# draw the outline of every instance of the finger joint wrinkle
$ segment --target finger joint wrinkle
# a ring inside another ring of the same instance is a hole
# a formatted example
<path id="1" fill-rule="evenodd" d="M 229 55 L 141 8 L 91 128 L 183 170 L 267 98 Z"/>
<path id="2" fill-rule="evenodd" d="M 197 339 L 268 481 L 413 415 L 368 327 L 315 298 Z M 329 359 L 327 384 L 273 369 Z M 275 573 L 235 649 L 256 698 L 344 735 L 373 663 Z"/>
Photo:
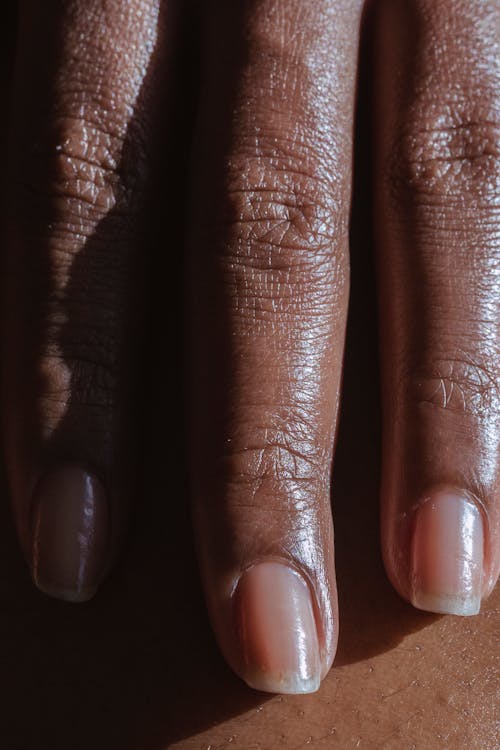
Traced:
<path id="1" fill-rule="evenodd" d="M 411 201 L 416 203 L 469 207 L 473 206 L 487 209 L 500 207 L 500 117 L 489 114 L 477 115 L 460 112 L 441 111 L 440 113 L 424 112 L 420 119 L 420 125 L 414 122 L 405 129 L 396 141 L 389 167 L 390 177 L 395 194 L 401 191 Z"/>

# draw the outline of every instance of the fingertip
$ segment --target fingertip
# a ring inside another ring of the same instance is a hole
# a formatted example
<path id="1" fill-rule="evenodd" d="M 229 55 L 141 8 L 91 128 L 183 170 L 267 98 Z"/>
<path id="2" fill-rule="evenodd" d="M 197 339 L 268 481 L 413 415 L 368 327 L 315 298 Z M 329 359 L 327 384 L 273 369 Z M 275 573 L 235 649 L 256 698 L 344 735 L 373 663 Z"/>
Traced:
<path id="1" fill-rule="evenodd" d="M 41 593 L 45 594 L 52 598 L 58 599 L 70 603 L 82 603 L 87 602 L 93 599 L 98 590 L 98 586 L 81 589 L 65 589 L 60 587 L 52 586 L 48 583 L 39 580 L 33 579 L 35 585 Z"/>
<path id="2" fill-rule="evenodd" d="M 411 542 L 411 574 L 410 587 L 412 604 L 418 608 L 433 612 L 466 616 L 477 614 L 481 605 L 484 562 L 484 532 L 481 514 L 477 506 L 463 491 L 452 488 L 433 490 L 416 509 Z"/>
<path id="3" fill-rule="evenodd" d="M 267 692 L 293 694 L 311 693 L 318 690 L 321 680 L 321 665 L 319 641 L 310 587 L 301 574 L 284 563 L 273 561 L 264 561 L 255 565 L 243 573 L 236 590 L 233 611 L 243 667 L 242 677 L 250 687 Z"/>

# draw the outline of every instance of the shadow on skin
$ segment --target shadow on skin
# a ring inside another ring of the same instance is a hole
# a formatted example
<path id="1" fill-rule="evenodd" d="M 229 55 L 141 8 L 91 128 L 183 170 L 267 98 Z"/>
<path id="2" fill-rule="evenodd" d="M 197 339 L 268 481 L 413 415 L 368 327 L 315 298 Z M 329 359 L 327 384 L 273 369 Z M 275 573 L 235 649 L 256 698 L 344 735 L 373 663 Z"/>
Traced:
<path id="1" fill-rule="evenodd" d="M 14 750 L 33 748 L 56 750 L 159 750 L 225 720 L 258 707 L 268 697 L 248 689 L 224 664 L 211 634 L 200 587 L 189 518 L 185 435 L 181 399 L 183 385 L 179 367 L 183 336 L 179 326 L 182 226 L 170 223 L 168 276 L 153 278 L 150 298 L 156 300 L 149 312 L 151 323 L 144 347 L 147 374 L 136 407 L 153 418 L 138 430 L 144 480 L 135 490 L 135 508 L 127 547 L 116 568 L 93 601 L 76 606 L 53 600 L 35 591 L 19 552 L 6 502 L 0 505 L 0 596 L 3 606 L 0 621 L 0 662 L 4 687 L 0 732 L 2 746 Z M 346 389 L 335 473 L 335 506 L 338 572 L 342 621 L 338 665 L 360 660 L 394 647 L 409 632 L 426 625 L 433 619 L 415 611 L 393 592 L 381 568 L 378 535 L 378 386 L 376 373 L 373 280 L 367 257 L 367 238 L 361 230 L 370 223 L 359 208 L 367 205 L 365 187 L 358 178 L 353 240 L 362 250 L 353 257 L 353 296 L 345 379 Z M 165 245 L 165 205 L 174 217 L 181 216 L 186 166 L 183 154 L 171 155 L 166 174 L 173 177 L 170 195 L 162 184 L 153 216 L 160 217 L 149 227 L 149 244 Z M 72 283 L 84 278 L 102 244 L 96 235 L 76 257 Z M 100 226 L 95 233 L 109 236 L 109 226 Z M 184 131 L 182 122 L 172 142 Z"/>
<path id="2" fill-rule="evenodd" d="M 370 238 L 353 230 L 352 275 L 352 290 L 345 362 L 342 410 L 334 470 L 333 495 L 333 509 L 335 524 L 335 547 L 340 619 L 339 643 L 335 662 L 337 666 L 363 660 L 393 648 L 409 633 L 419 630 L 435 621 L 440 616 L 418 611 L 398 595 L 387 579 L 381 559 L 379 513 L 380 439 L 379 383 L 376 344 L 377 336 L 373 265 L 367 246 L 371 249 Z M 353 208 L 353 226 L 367 227 L 370 217 L 362 217 L 362 207 L 367 205 L 360 189 Z"/>
<path id="3" fill-rule="evenodd" d="M 183 219 L 188 146 L 194 112 L 195 75 L 191 27 L 186 34 L 185 52 L 171 73 L 184 76 L 175 81 L 175 99 L 183 104 L 175 109 L 173 124 L 159 132 L 165 156 L 157 163 L 148 208 L 148 222 L 133 228 L 140 253 L 150 253 L 148 273 L 147 324 L 131 363 L 141 365 L 131 416 L 120 415 L 132 445 L 118 447 L 127 476 L 122 490 L 131 496 L 132 516 L 126 549 L 112 575 L 92 601 L 78 606 L 48 598 L 33 587 L 17 543 L 8 507 L 5 479 L 1 482 L 0 535 L 0 596 L 3 606 L 0 621 L 0 662 L 4 687 L 0 723 L 0 744 L 10 750 L 31 748 L 117 750 L 160 750 L 178 739 L 260 704 L 262 698 L 233 675 L 221 658 L 211 635 L 199 582 L 188 509 L 186 450 L 183 428 L 180 311 L 182 307 Z M 102 221 L 74 259 L 67 288 L 66 319 L 60 334 L 60 351 L 71 368 L 75 360 L 74 331 L 81 330 L 83 292 L 94 282 L 112 304 L 114 289 L 102 290 L 99 276 L 103 251 L 111 249 L 123 230 L 119 204 Z M 70 395 L 65 413 L 44 449 L 47 455 L 72 457 L 71 428 L 81 429 L 84 410 Z M 134 132 L 142 124 L 132 119 L 119 168 L 136 156 Z M 49 256 L 41 261 L 34 292 L 43 299 L 50 276 Z M 101 311 L 93 294 L 84 315 L 88 330 L 99 330 Z M 150 96 L 156 66 L 163 61 L 154 54 L 140 97 Z M 131 299 L 124 348 L 141 318 Z M 1 72 L 9 89 L 12 55 L 5 54 Z M 14 45 L 15 13 L 2 32 Z M 120 406 L 126 402 L 133 378 L 118 396 Z M 81 386 L 74 372 L 70 394 Z M 158 131 L 169 112 L 160 112 Z M 50 101 L 50 91 L 35 94 Z M 86 460 L 93 466 L 92 445 Z M 122 351 L 119 359 L 125 361 L 129 352 Z M 134 475 L 145 479 L 132 481 Z"/>
<path id="4" fill-rule="evenodd" d="M 333 488 L 333 509 L 335 524 L 335 545 L 340 618 L 340 636 L 335 664 L 339 666 L 365 659 L 393 648 L 409 633 L 422 629 L 438 619 L 438 615 L 418 611 L 397 594 L 387 579 L 382 562 L 380 546 L 379 505 L 381 428 L 380 409 L 380 389 L 377 342 L 378 335 L 372 204 L 373 184 L 373 111 L 375 105 L 373 73 L 375 68 L 373 50 L 373 16 L 376 3 L 367 3 L 360 49 L 354 168 L 353 199 L 351 218 L 351 291 L 344 370 L 343 394 L 338 441 L 335 460 Z"/>

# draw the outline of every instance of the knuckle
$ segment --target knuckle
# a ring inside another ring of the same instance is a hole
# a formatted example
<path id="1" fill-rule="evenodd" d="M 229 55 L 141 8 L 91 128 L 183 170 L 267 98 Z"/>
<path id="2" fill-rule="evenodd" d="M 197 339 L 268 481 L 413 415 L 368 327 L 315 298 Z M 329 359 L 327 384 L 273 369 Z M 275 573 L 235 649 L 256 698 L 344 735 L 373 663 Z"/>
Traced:
<path id="1" fill-rule="evenodd" d="M 252 442 L 233 448 L 222 457 L 222 466 L 229 485 L 234 491 L 235 502 L 255 506 L 272 506 L 272 509 L 291 510 L 304 509 L 315 504 L 318 496 L 318 488 L 328 487 L 328 469 L 329 463 L 326 451 L 322 451 L 310 433 L 310 427 L 287 425 L 287 429 L 279 434 L 275 429 L 271 437 L 257 436 Z"/>
<path id="2" fill-rule="evenodd" d="M 125 143 L 125 134 L 105 122 L 93 121 L 85 114 L 81 116 L 71 116 L 59 117 L 32 146 L 23 149 L 22 157 L 11 167 L 11 181 L 14 199 L 19 210 L 25 213 L 27 204 L 31 212 L 56 221 L 61 217 L 72 216 L 80 231 L 82 226 L 93 223 L 106 215 L 113 209 L 117 211 L 133 205 L 137 189 L 136 185 L 140 169 L 135 170 L 126 165 L 129 160 L 124 159 Z M 136 146 L 136 157 L 141 148 Z M 140 158 L 136 158 L 136 163 L 141 164 Z"/>
<path id="3" fill-rule="evenodd" d="M 265 154 L 249 158 L 244 156 L 231 161 L 225 212 L 226 245 L 224 250 L 232 264 L 260 272 L 281 275 L 290 273 L 300 276 L 303 271 L 309 272 L 313 269 L 324 270 L 331 262 L 337 236 L 337 212 L 327 179 L 304 158 L 284 155 L 282 150 L 280 155 Z"/>
<path id="4" fill-rule="evenodd" d="M 403 191 L 413 202 L 433 206 L 456 204 L 467 207 L 500 207 L 500 113 L 497 107 L 493 112 L 467 112 L 460 107 L 452 114 L 450 109 L 439 109 L 435 111 L 431 106 L 424 116 L 415 120 L 422 124 L 418 127 L 413 125 L 401 134 L 394 148 L 389 171 L 393 189 L 399 193 Z"/>
<path id="5" fill-rule="evenodd" d="M 407 379 L 410 384 L 410 397 L 413 402 L 422 407 L 449 411 L 447 412 L 473 417 L 480 420 L 490 418 L 500 413 L 500 382 L 497 373 L 484 363 L 480 363 L 465 353 L 460 355 L 438 361 L 432 366 L 410 374 Z"/>

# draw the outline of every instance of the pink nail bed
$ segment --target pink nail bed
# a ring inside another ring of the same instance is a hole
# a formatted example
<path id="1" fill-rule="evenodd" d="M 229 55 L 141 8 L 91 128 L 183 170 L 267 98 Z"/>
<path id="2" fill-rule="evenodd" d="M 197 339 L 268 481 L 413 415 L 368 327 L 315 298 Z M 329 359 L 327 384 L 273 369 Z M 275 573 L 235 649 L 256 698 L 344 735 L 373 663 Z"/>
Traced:
<path id="1" fill-rule="evenodd" d="M 318 638 L 312 602 L 310 587 L 300 574 L 285 564 L 273 561 L 265 561 L 252 566 L 242 575 L 235 594 L 234 611 L 237 631 L 243 658 L 245 682 L 257 690 L 279 693 L 307 693 L 316 691 L 319 687 L 321 670 Z"/>
<path id="2" fill-rule="evenodd" d="M 416 512 L 411 551 L 411 568 L 412 602 L 415 607 L 432 612 L 461 615 L 473 615 L 479 613 L 482 595 L 484 530 L 481 513 L 476 504 L 466 496 L 451 490 L 439 490 L 423 502 Z"/>

